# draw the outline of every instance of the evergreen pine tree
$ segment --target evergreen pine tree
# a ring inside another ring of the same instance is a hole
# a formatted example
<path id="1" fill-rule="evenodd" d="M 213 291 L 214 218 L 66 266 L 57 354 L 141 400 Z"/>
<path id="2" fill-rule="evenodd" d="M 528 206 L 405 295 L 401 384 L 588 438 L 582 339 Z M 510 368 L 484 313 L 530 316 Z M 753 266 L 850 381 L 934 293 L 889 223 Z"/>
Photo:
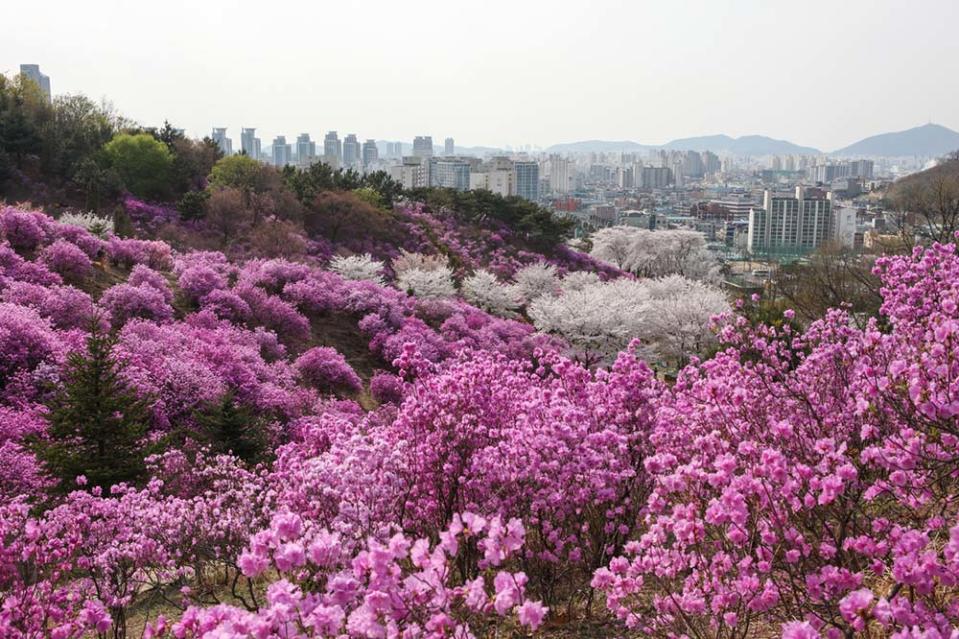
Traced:
<path id="1" fill-rule="evenodd" d="M 266 444 L 259 422 L 248 408 L 237 403 L 232 392 L 228 392 L 217 401 L 211 402 L 204 406 L 194 414 L 201 438 L 209 443 L 214 452 L 232 454 L 246 462 L 253 463 L 260 461 Z"/>
<path id="2" fill-rule="evenodd" d="M 67 492 L 76 488 L 76 476 L 85 475 L 89 487 L 98 486 L 108 491 L 110 486 L 121 482 L 136 483 L 144 474 L 145 436 L 149 418 L 148 404 L 121 379 L 121 368 L 112 353 L 116 338 L 102 331 L 97 317 L 87 341 L 86 351 L 71 354 L 65 371 L 62 390 L 50 404 L 49 425 L 46 438 L 36 443 L 36 451 L 48 474 L 57 481 L 56 491 Z"/>

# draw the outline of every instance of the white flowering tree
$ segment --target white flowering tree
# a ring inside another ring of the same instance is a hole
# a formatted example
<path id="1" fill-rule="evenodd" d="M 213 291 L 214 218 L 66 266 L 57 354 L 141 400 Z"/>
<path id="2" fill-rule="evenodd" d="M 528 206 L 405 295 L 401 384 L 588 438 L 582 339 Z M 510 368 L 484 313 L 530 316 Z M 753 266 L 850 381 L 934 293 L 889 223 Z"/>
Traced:
<path id="1" fill-rule="evenodd" d="M 611 263 L 640 277 L 662 277 L 675 274 L 691 279 L 715 283 L 719 279 L 720 268 L 715 256 L 707 249 L 703 235 L 699 232 L 684 230 L 660 230 L 654 231 L 625 226 L 617 226 L 598 230 L 592 237 L 592 256 Z"/>
<path id="2" fill-rule="evenodd" d="M 606 283 L 595 282 L 576 289 L 565 290 L 559 297 L 543 296 L 534 301 L 526 311 L 538 330 L 562 337 L 572 346 L 578 359 L 589 366 L 609 361 L 634 339 L 640 339 L 642 344 L 638 354 L 644 359 L 670 367 L 679 367 L 688 362 L 689 357 L 706 350 L 714 338 L 709 323 L 713 316 L 730 309 L 723 293 L 710 285 L 678 276 L 654 280 L 617 280 Z"/>
<path id="3" fill-rule="evenodd" d="M 463 280 L 461 288 L 463 297 L 472 304 L 493 314 L 505 317 L 509 317 L 515 315 L 514 311 L 519 305 L 518 295 L 514 287 L 501 283 L 493 274 L 485 270 L 481 269 Z"/>
<path id="4" fill-rule="evenodd" d="M 383 274 L 383 263 L 375 259 L 369 254 L 363 254 L 345 257 L 337 256 L 332 259 L 330 265 L 330 270 L 349 280 L 367 280 L 382 285 L 384 281 Z"/>
<path id="5" fill-rule="evenodd" d="M 441 266 L 430 270 L 425 270 L 418 268 L 411 268 L 400 273 L 397 279 L 397 287 L 421 299 L 444 299 L 454 297 L 456 292 L 453 282 L 452 271 L 448 266 Z"/>
<path id="6" fill-rule="evenodd" d="M 553 296 L 559 291 L 559 280 L 554 266 L 543 262 L 533 264 L 528 265 L 518 270 L 514 275 L 515 287 L 517 292 L 523 301 L 528 304 L 542 296 Z"/>
<path id="7" fill-rule="evenodd" d="M 424 271 L 433 271 L 444 267 L 448 264 L 446 258 L 440 255 L 428 255 L 420 253 L 406 251 L 405 249 L 401 249 L 401 254 L 397 257 L 393 259 L 391 265 L 395 274 L 398 276 L 407 271 L 413 269 Z"/>

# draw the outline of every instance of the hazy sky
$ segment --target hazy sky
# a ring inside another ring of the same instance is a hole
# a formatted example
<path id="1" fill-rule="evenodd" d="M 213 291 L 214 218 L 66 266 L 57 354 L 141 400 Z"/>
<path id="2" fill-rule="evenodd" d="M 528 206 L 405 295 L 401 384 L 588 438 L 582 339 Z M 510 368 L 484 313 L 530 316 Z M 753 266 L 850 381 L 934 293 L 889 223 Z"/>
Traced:
<path id="1" fill-rule="evenodd" d="M 12 0 L 2 9 L 6 24 L 0 39 L 0 72 L 15 73 L 22 62 L 35 62 L 51 77 L 54 93 L 79 92 L 110 99 L 122 113 L 148 126 L 166 119 L 196 135 L 208 134 L 212 126 L 227 126 L 237 148 L 241 126 L 256 126 L 265 146 L 281 132 L 291 138 L 305 131 L 320 139 L 329 128 L 366 138 L 411 140 L 414 135 L 453 136 L 459 145 L 541 145 L 585 139 L 627 139 L 654 144 L 680 137 L 718 133 L 767 135 L 830 150 L 875 133 L 908 128 L 931 120 L 959 131 L 959 0 L 784 2 L 770 0 L 723 2 L 561 0 L 365 1 L 72 0 Z"/>

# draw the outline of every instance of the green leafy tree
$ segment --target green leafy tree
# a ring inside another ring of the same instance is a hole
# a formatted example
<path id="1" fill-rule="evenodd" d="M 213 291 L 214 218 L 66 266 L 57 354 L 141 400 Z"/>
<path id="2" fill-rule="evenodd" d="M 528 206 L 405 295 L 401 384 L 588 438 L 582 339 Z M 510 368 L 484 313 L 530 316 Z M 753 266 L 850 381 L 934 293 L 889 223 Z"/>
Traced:
<path id="1" fill-rule="evenodd" d="M 50 108 L 36 84 L 19 76 L 12 80 L 0 74 L 0 153 L 8 157 L 10 165 L 19 167 L 27 155 L 39 155 L 42 147 L 41 127 L 50 115 Z"/>
<path id="2" fill-rule="evenodd" d="M 136 394 L 122 379 L 122 369 L 112 353 L 116 338 L 102 331 L 98 318 L 88 338 L 85 352 L 71 353 L 64 376 L 62 389 L 50 405 L 48 436 L 36 442 L 35 449 L 48 474 L 57 481 L 56 491 L 66 492 L 76 488 L 75 479 L 81 475 L 86 477 L 88 487 L 98 486 L 104 489 L 121 482 L 135 483 L 143 477 L 145 449 L 143 440 L 148 426 L 149 414 L 148 402 Z"/>
<path id="3" fill-rule="evenodd" d="M 73 179 L 79 166 L 85 159 L 94 158 L 100 150 L 115 134 L 122 122 L 111 110 L 108 105 L 98 104 L 83 95 L 66 95 L 55 98 L 52 105 L 52 115 L 41 129 L 42 141 L 41 163 L 44 171 L 48 176 L 66 180 Z"/>
<path id="4" fill-rule="evenodd" d="M 209 184 L 213 187 L 236 188 L 248 192 L 258 191 L 262 184 L 261 174 L 264 166 L 257 161 L 245 155 L 233 155 L 219 160 L 212 168 L 209 178 Z"/>
<path id="5" fill-rule="evenodd" d="M 173 163 L 173 155 L 166 146 L 151 135 L 143 133 L 134 135 L 126 134 L 118 135 L 105 145 L 103 150 L 106 161 L 119 175 L 127 189 L 133 194 L 150 198 L 160 198 L 167 194 L 169 189 L 168 183 Z"/>
<path id="6" fill-rule="evenodd" d="M 266 440 L 261 423 L 249 408 L 237 402 L 232 392 L 227 392 L 218 401 L 210 402 L 199 409 L 194 415 L 200 440 L 208 444 L 215 453 L 230 453 L 248 463 L 256 463 L 262 460 L 266 447 Z"/>

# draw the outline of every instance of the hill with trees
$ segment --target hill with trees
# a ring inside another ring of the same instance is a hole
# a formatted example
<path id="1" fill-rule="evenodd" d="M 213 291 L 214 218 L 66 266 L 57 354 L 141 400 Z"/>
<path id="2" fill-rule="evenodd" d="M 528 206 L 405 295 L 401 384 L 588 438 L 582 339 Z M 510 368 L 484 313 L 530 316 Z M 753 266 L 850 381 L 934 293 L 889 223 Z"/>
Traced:
<path id="1" fill-rule="evenodd" d="M 959 578 L 959 259 L 955 244 L 929 242 L 908 255 L 877 258 L 855 308 L 795 309 L 727 298 L 713 286 L 717 266 L 695 233 L 613 228 L 592 237 L 590 255 L 567 246 L 568 224 L 524 200 L 439 190 L 405 192 L 381 173 L 363 175 L 322 165 L 278 170 L 241 156 L 221 157 L 209 140 L 186 140 L 171 126 L 143 130 L 90 103 L 70 98 L 43 105 L 17 81 L 0 86 L 6 197 L 35 203 L 0 205 L 0 636 L 21 639 L 343 637 L 762 637 L 948 636 L 959 623 L 956 589 Z M 84 143 L 56 146 L 50 126 Z M 835 276 L 831 262 L 821 268 L 823 283 Z"/>

